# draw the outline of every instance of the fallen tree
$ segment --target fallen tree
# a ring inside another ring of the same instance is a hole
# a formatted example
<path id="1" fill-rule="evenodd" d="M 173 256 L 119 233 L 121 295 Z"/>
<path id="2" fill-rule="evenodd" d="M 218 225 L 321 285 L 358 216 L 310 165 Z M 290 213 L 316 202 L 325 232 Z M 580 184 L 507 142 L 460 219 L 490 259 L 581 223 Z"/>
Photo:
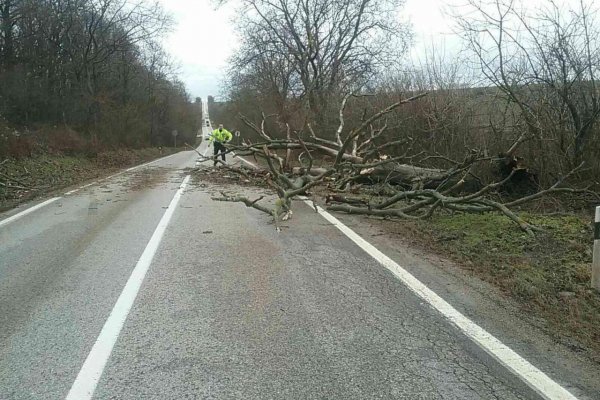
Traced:
<path id="1" fill-rule="evenodd" d="M 240 145 L 227 144 L 228 152 L 235 151 L 236 155 L 253 157 L 264 165 L 262 175 L 265 183 L 274 190 L 278 197 L 273 207 L 266 207 L 260 204 L 262 197 L 252 200 L 242 196 L 225 194 L 212 199 L 219 201 L 239 202 L 272 216 L 276 222 L 291 217 L 292 198 L 310 194 L 311 189 L 319 185 L 329 192 L 325 197 L 328 209 L 332 211 L 389 217 L 425 219 L 441 208 L 453 212 L 498 212 L 515 222 L 522 230 L 533 236 L 536 228 L 510 209 L 554 193 L 582 194 L 600 197 L 587 188 L 577 189 L 564 186 L 566 180 L 583 168 L 583 162 L 547 188 L 538 190 L 534 193 L 504 201 L 495 194 L 516 176 L 528 172 L 520 163 L 506 164 L 507 157 L 514 157 L 519 145 L 527 139 L 522 134 L 504 154 L 494 157 L 485 156 L 486 152 L 475 149 L 470 150 L 463 160 L 452 160 L 440 155 L 413 154 L 408 140 L 400 139 L 377 144 L 388 124 L 380 122 L 386 115 L 403 105 L 416 101 L 427 94 L 423 93 L 394 103 L 365 119 L 357 126 L 345 132 L 344 109 L 350 95 L 345 97 L 339 111 L 339 124 L 331 140 L 318 136 L 307 122 L 301 131 L 294 131 L 287 125 L 284 139 L 274 137 L 265 130 L 265 114 L 258 125 L 244 116 L 240 116 L 243 122 L 259 136 L 260 140 L 254 143 L 247 141 Z M 474 172 L 489 163 L 511 168 L 503 176 L 490 182 L 483 182 Z M 375 184 L 382 190 L 365 198 L 343 195 L 366 183 Z M 427 167 L 425 163 L 433 160 L 442 161 L 450 165 L 447 169 Z M 318 168 L 314 167 L 316 155 L 331 160 Z M 388 155 L 388 150 L 392 147 L 404 146 L 401 154 Z M 243 169 L 225 166 L 236 173 L 248 175 Z M 292 166 L 291 156 L 297 152 L 297 166 Z M 214 160 L 214 157 L 206 157 L 203 161 Z"/>

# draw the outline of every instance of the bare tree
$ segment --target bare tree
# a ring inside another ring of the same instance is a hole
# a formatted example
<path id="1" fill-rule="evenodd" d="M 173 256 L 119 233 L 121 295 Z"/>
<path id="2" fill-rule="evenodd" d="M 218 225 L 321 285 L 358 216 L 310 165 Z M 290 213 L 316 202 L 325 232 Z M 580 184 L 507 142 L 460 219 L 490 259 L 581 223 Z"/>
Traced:
<path id="1" fill-rule="evenodd" d="M 335 109 L 346 93 L 355 91 L 372 78 L 382 65 L 393 63 L 404 50 L 407 37 L 406 29 L 389 16 L 395 14 L 400 3 L 396 1 L 380 0 L 244 0 L 244 10 L 240 15 L 242 29 L 243 45 L 240 53 L 234 60 L 234 68 L 242 74 L 268 80 L 267 85 L 274 87 L 284 97 L 290 94 L 301 99 L 311 113 L 310 117 L 319 128 L 324 127 L 326 116 Z M 262 74 L 266 69 L 270 73 Z"/>
<path id="2" fill-rule="evenodd" d="M 567 136 L 561 147 L 572 158 L 571 166 L 579 164 L 593 128 L 600 117 L 599 90 L 596 82 L 600 66 L 600 23 L 597 10 L 593 8 L 593 3 L 580 0 L 575 7 L 547 0 L 542 7 L 534 9 L 518 9 L 514 0 L 494 0 L 488 1 L 468 0 L 468 10 L 462 9 L 457 19 L 462 32 L 479 65 L 480 70 L 487 80 L 501 91 L 519 110 L 527 129 L 523 132 L 516 144 L 531 138 L 548 139 L 548 133 L 554 127 L 561 127 Z"/>
<path id="3" fill-rule="evenodd" d="M 378 63 L 393 56 L 370 39 L 373 32 L 382 32 L 398 39 L 399 29 L 376 25 L 387 2 L 342 1 L 348 10 L 333 15 L 330 0 L 310 0 L 291 3 L 285 0 L 246 1 L 243 29 L 244 49 L 234 61 L 240 85 L 232 90 L 232 98 L 246 90 L 254 101 L 252 115 L 238 115 L 242 122 L 253 134 L 253 139 L 229 148 L 240 155 L 254 156 L 268 166 L 261 174 L 279 197 L 271 209 L 260 204 L 260 200 L 224 194 L 214 200 L 240 202 L 274 216 L 275 220 L 289 217 L 293 198 L 319 187 L 328 191 L 327 202 L 332 210 L 371 215 L 419 219 L 427 218 L 440 209 L 456 212 L 501 212 L 530 234 L 536 229 L 510 209 L 553 193 L 580 193 L 596 196 L 586 188 L 576 189 L 564 186 L 566 179 L 582 171 L 582 162 L 573 163 L 568 169 L 557 172 L 551 183 L 539 188 L 535 175 L 514 155 L 528 140 L 547 140 L 549 125 L 560 126 L 570 114 L 569 101 L 581 115 L 588 116 L 590 130 L 596 118 L 594 40 L 590 11 L 582 6 L 580 36 L 562 35 L 571 41 L 569 46 L 588 49 L 577 57 L 579 69 L 555 62 L 562 57 L 550 45 L 550 37 L 565 26 L 560 20 L 551 30 L 517 11 L 511 1 L 493 0 L 488 3 L 471 0 L 469 5 L 477 12 L 458 19 L 485 83 L 472 78 L 463 86 L 457 85 L 458 67 L 449 66 L 435 57 L 428 60 L 420 73 L 411 72 L 382 79 Z M 533 184 L 526 193 L 512 193 L 511 199 L 504 199 L 498 193 L 520 175 L 531 179 Z M 572 119 L 564 126 L 574 144 L 578 132 Z M 500 166 L 503 174 L 489 174 L 483 179 L 478 175 L 492 165 Z M 352 197 L 352 193 L 363 184 L 372 184 L 364 190 L 371 196 Z M 589 89 L 583 97 L 576 89 Z M 552 80 L 546 70 L 552 70 L 556 79 Z M 229 167 L 232 171 L 244 174 L 248 172 Z M 375 89 L 367 95 L 365 86 Z M 583 47 L 572 41 L 583 40 Z M 279 124 L 271 123 L 278 117 Z"/>
<path id="4" fill-rule="evenodd" d="M 14 56 L 14 37 L 15 33 L 14 30 L 20 14 L 21 2 L 20 0 L 0 0 L 0 56 L 1 64 L 8 66 L 13 62 Z"/>

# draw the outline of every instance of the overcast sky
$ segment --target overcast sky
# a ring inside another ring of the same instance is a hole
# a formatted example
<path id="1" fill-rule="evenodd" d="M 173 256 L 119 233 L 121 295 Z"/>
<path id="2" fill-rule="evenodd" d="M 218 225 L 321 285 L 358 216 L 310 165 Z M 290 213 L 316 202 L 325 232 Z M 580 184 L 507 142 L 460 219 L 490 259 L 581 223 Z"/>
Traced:
<path id="1" fill-rule="evenodd" d="M 176 24 L 175 31 L 165 39 L 165 47 L 180 66 L 180 77 L 193 97 L 199 96 L 205 98 L 209 95 L 219 96 L 220 91 L 219 84 L 222 80 L 228 57 L 235 51 L 237 41 L 236 39 L 233 7 L 229 6 L 215 9 L 213 0 L 160 0 L 166 10 L 174 17 Z M 446 38 L 450 36 L 452 21 L 444 16 L 444 9 L 450 4 L 455 4 L 460 0 L 406 0 L 402 17 L 412 22 L 416 43 L 412 52 L 413 57 L 418 56 L 423 45 L 434 43 L 438 45 Z"/>

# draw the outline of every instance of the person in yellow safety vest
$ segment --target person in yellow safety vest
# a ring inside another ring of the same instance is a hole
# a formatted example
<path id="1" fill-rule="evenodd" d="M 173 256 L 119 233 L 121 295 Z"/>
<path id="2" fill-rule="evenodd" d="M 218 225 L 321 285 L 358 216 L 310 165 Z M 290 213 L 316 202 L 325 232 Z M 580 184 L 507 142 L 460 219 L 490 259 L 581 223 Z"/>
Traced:
<path id="1" fill-rule="evenodd" d="M 226 161 L 226 148 L 224 144 L 232 140 L 233 135 L 228 130 L 224 129 L 221 123 L 218 128 L 212 131 L 209 137 L 209 142 L 213 143 L 214 149 L 214 166 L 218 165 L 217 164 L 217 160 L 219 152 L 221 153 L 221 157 L 224 162 Z"/>

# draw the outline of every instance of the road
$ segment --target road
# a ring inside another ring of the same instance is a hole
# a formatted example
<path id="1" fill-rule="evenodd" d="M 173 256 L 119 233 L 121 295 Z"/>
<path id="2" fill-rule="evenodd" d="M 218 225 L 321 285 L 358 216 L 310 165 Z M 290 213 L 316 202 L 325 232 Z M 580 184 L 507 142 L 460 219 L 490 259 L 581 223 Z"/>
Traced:
<path id="1" fill-rule="evenodd" d="M 375 257 L 300 200 L 296 205 L 293 222 L 279 234 L 266 216 L 241 205 L 211 201 L 211 193 L 218 189 L 194 177 L 187 178 L 198 157 L 194 151 L 185 151 L 70 192 L 20 218 L 19 209 L 1 216 L 7 223 L 0 225 L 0 399 L 489 399 L 524 399 L 544 397 L 522 374 L 510 369 L 513 361 L 500 360 L 470 336 L 466 330 L 418 294 Z M 549 389 L 545 398 L 561 398 L 565 386 L 580 398 L 594 398 L 594 393 L 573 386 L 561 376 L 558 359 L 546 377 L 556 388 Z M 208 150 L 203 142 L 198 151 Z"/>

